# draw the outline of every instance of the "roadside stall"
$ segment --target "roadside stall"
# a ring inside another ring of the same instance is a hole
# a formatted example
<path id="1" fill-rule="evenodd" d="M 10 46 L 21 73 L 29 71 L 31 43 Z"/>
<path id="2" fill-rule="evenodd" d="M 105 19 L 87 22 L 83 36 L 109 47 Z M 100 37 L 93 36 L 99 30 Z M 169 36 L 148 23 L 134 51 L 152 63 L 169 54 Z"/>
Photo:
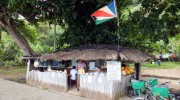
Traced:
<path id="1" fill-rule="evenodd" d="M 118 99 L 125 94 L 125 87 L 127 87 L 129 80 L 132 75 L 136 75 L 135 76 L 137 80 L 139 78 L 140 68 L 140 63 L 145 61 L 151 58 L 151 55 L 148 54 L 136 49 L 133 49 L 124 47 L 120 47 L 116 45 L 97 45 L 93 44 L 95 45 L 88 45 L 70 49 L 53 53 L 45 54 L 37 58 L 41 61 L 46 61 L 50 60 L 59 61 L 66 61 L 71 60 L 72 64 L 69 66 L 73 66 L 76 65 L 76 61 L 80 59 L 85 61 L 87 66 L 88 66 L 88 69 L 85 74 L 80 75 L 80 85 L 79 96 L 87 97 L 89 98 L 101 100 L 116 100 Z M 37 75 L 39 77 L 31 77 L 33 76 L 35 71 L 29 71 L 28 69 L 28 76 L 27 74 L 28 79 L 28 83 L 36 82 L 41 86 L 47 86 L 44 83 L 55 87 L 62 86 L 65 91 L 69 91 L 68 82 L 68 77 L 67 79 L 68 74 L 64 72 L 53 72 L 50 76 L 42 75 L 43 72 Z M 134 72 L 132 68 L 122 66 L 124 62 L 131 62 L 135 63 L 135 70 Z M 95 76 L 94 72 L 100 65 L 103 70 L 102 69 L 102 74 L 96 75 Z M 44 84 L 39 84 L 39 82 L 41 82 Z M 53 81 L 58 81 L 56 82 L 51 82 Z M 33 80 L 34 81 L 29 81 L 29 80 Z M 46 72 L 44 73 L 48 73 L 50 72 Z"/>

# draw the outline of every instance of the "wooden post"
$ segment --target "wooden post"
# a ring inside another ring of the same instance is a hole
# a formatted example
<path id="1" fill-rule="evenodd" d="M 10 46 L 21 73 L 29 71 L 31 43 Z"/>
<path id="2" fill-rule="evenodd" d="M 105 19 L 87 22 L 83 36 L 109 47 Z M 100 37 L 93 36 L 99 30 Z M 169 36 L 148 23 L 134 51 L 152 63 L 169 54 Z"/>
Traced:
<path id="1" fill-rule="evenodd" d="M 65 88 L 65 92 L 69 91 L 68 90 L 68 74 L 66 72 L 64 79 L 65 77 L 65 84 L 66 84 Z"/>
<path id="2" fill-rule="evenodd" d="M 139 80 L 140 74 L 140 63 L 135 63 L 135 76 L 136 80 Z"/>
<path id="3" fill-rule="evenodd" d="M 27 66 L 26 79 L 26 83 L 28 80 L 28 75 L 30 67 L 30 59 L 28 59 Z"/>

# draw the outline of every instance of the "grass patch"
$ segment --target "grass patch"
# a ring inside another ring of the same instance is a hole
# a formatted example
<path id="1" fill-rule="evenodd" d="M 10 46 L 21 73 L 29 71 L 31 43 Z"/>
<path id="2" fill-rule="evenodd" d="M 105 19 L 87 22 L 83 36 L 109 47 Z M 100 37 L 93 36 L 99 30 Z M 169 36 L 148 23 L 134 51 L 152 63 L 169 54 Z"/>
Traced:
<path id="1" fill-rule="evenodd" d="M 22 74 L 26 73 L 26 67 L 18 67 L 20 66 L 16 67 L 9 67 L 1 66 L 0 69 L 0 74 L 3 75 L 13 75 Z"/>
<path id="2" fill-rule="evenodd" d="M 150 69 L 175 69 L 173 68 L 179 69 L 180 67 L 180 62 L 161 62 L 161 66 L 157 66 L 159 65 L 157 63 L 153 64 L 148 63 L 144 63 L 140 66 L 146 67 Z"/>

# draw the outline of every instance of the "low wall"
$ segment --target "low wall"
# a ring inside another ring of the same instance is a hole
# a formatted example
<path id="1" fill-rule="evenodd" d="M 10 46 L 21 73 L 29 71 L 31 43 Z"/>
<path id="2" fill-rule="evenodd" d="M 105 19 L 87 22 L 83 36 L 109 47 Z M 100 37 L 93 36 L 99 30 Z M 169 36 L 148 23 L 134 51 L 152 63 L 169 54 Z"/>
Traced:
<path id="1" fill-rule="evenodd" d="M 80 78 L 80 94 L 81 96 L 93 99 L 100 100 L 118 100 L 121 96 L 125 95 L 125 86 L 126 88 L 129 82 L 130 76 L 131 75 L 123 76 L 121 82 L 111 81 L 107 80 L 107 76 L 103 76 L 85 75 L 81 75 Z M 53 71 L 49 72 L 41 72 L 33 70 L 34 71 L 29 71 L 28 74 L 27 83 L 31 85 L 38 86 L 46 87 L 47 88 L 62 92 L 67 92 L 68 90 L 68 85 L 67 74 L 65 73 L 57 72 Z"/>
<path id="2" fill-rule="evenodd" d="M 33 70 L 28 72 L 28 77 L 26 81 L 28 84 L 36 86 L 40 86 L 44 87 L 58 91 L 63 92 L 67 92 L 68 86 L 67 79 L 67 75 L 66 73 L 56 72 L 55 71 L 53 72 L 54 71 L 48 72 L 41 72 Z"/>
<path id="3" fill-rule="evenodd" d="M 125 95 L 125 86 L 126 88 L 129 82 L 130 76 L 131 75 L 125 76 L 123 76 L 121 82 L 119 82 L 111 81 L 107 80 L 107 76 L 99 76 L 85 75 L 81 75 L 80 80 L 80 92 L 81 96 L 93 99 L 100 100 L 118 100 L 121 96 Z"/>

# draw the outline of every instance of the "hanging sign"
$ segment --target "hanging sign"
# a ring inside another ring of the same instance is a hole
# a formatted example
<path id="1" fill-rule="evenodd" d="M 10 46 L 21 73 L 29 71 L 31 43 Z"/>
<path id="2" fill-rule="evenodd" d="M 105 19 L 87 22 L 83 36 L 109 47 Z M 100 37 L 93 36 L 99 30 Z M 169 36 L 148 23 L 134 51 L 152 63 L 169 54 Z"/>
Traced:
<path id="1" fill-rule="evenodd" d="M 95 70 L 95 62 L 89 62 L 89 70 Z"/>
<path id="2" fill-rule="evenodd" d="M 119 61 L 107 61 L 107 79 L 110 80 L 117 81 L 121 81 L 121 62 Z"/>
<path id="3" fill-rule="evenodd" d="M 73 60 L 71 61 L 72 67 L 75 66 L 76 66 L 77 62 L 76 60 Z"/>

